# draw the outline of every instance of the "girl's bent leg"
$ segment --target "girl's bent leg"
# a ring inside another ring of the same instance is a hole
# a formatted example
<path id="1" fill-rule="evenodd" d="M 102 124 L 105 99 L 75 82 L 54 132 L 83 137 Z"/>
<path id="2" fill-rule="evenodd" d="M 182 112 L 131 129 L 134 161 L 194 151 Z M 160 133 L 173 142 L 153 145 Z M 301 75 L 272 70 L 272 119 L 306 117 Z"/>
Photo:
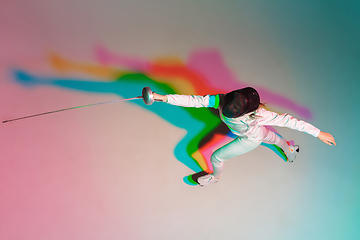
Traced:
<path id="1" fill-rule="evenodd" d="M 262 142 L 270 144 L 275 144 L 286 152 L 288 152 L 289 148 L 289 146 L 286 140 L 278 135 L 272 131 L 264 127 L 261 128 L 261 132 L 262 138 L 263 136 Z"/>
<path id="2" fill-rule="evenodd" d="M 292 162 L 295 160 L 296 156 L 299 151 L 299 146 L 297 145 L 291 146 L 287 143 L 285 139 L 276 134 L 270 130 L 264 127 L 262 127 L 261 131 L 263 138 L 263 142 L 266 143 L 270 144 L 274 144 L 280 147 L 283 151 L 285 153 L 287 162 Z"/>

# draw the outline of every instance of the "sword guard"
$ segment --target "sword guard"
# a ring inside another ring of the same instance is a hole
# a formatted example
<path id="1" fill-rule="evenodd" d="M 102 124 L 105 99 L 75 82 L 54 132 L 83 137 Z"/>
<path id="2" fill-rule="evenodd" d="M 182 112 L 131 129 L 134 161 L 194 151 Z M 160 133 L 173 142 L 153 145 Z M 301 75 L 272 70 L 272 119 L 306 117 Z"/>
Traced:
<path id="1" fill-rule="evenodd" d="M 152 90 L 147 86 L 148 87 L 144 87 L 142 91 L 142 97 L 144 101 L 144 102 L 146 105 L 150 105 L 154 102 L 154 98 Z"/>

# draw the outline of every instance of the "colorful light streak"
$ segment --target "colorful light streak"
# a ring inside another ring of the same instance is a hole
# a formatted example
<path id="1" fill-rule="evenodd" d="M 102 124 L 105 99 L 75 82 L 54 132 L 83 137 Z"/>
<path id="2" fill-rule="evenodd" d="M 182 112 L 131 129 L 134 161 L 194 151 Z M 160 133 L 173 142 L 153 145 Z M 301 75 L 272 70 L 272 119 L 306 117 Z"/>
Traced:
<path id="1" fill-rule="evenodd" d="M 81 72 L 100 79 L 103 81 L 96 81 L 81 79 L 35 76 L 20 70 L 14 71 L 14 77 L 17 82 L 25 86 L 47 85 L 79 91 L 92 92 L 103 94 L 113 93 L 125 98 L 131 98 L 138 95 L 143 86 L 149 86 L 154 91 L 160 94 L 194 94 L 199 95 L 223 93 L 235 89 L 251 85 L 238 80 L 226 65 L 219 52 L 215 50 L 198 50 L 191 53 L 187 63 L 170 59 L 159 61 L 148 61 L 119 55 L 111 53 L 102 46 L 95 49 L 96 58 L 100 64 L 86 64 L 67 60 L 56 54 L 50 54 L 50 61 L 53 67 L 60 73 Z M 174 154 L 177 159 L 195 172 L 204 171 L 212 171 L 209 160 L 213 151 L 236 137 L 229 130 L 221 121 L 217 114 L 217 110 L 203 108 L 197 109 L 176 107 L 165 104 L 158 103 L 148 106 L 139 101 L 130 103 L 138 105 L 156 114 L 172 124 L 187 131 L 186 135 L 175 147 Z M 257 87 L 264 102 L 293 110 L 304 118 L 310 118 L 311 114 L 309 110 L 282 96 L 271 92 L 261 87 Z M 261 144 L 272 150 L 285 160 L 278 147 L 267 144 Z M 194 184 L 186 178 L 185 176 L 184 181 L 189 184 Z"/>

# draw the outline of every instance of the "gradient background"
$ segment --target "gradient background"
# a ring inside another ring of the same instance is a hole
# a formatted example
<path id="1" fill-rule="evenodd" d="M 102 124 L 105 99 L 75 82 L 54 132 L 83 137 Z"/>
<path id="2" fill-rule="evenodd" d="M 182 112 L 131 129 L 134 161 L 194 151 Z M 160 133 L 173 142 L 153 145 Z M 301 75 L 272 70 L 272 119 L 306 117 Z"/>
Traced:
<path id="1" fill-rule="evenodd" d="M 360 5 L 358 1 L 307 0 L 299 1 L 266 0 L 244 1 L 183 0 L 179 1 L 153 0 L 109 0 L 97 1 L 73 0 L 49 1 L 1 0 L 0 15 L 0 118 L 4 120 L 48 111 L 120 98 L 113 94 L 98 94 L 48 86 L 25 86 L 15 81 L 14 70 L 20 70 L 35 75 L 55 78 L 105 80 L 92 75 L 75 72 L 60 73 L 49 63 L 49 53 L 55 53 L 75 62 L 100 65 L 93 54 L 97 46 L 103 46 L 115 53 L 151 61 L 163 58 L 173 58 L 185 63 L 193 50 L 210 49 L 218 51 L 238 81 L 262 88 L 290 99 L 311 111 L 313 117 L 306 119 L 323 131 L 332 133 L 339 146 L 331 147 L 306 134 L 286 129 L 278 129 L 282 135 L 300 145 L 302 150 L 294 163 L 288 164 L 264 146 L 228 161 L 220 182 L 207 188 L 193 187 L 184 183 L 182 178 L 193 172 L 174 157 L 174 148 L 187 132 L 177 127 L 142 106 L 126 103 L 117 103 L 49 115 L 0 125 L 0 239 L 68 239 L 128 239 L 312 239 L 360 239 L 360 160 L 357 152 L 360 132 L 357 123 L 359 118 L 360 56 Z M 293 110 L 269 104 L 272 110 L 289 113 L 300 118 Z"/>

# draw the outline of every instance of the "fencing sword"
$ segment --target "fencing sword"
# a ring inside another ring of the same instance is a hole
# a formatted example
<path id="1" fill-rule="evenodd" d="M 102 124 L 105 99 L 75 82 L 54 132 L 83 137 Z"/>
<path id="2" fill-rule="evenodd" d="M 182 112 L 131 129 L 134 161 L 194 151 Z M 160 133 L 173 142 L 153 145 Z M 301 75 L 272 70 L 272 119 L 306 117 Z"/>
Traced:
<path id="1" fill-rule="evenodd" d="M 146 105 L 150 105 L 155 101 L 154 98 L 152 90 L 151 91 L 150 87 L 144 87 L 142 91 L 142 95 L 137 97 L 125 99 L 116 100 L 103 102 L 96 103 L 87 105 L 79 106 L 68 108 L 52 111 L 42 113 L 26 116 L 8 120 L 3 121 L 2 123 L 5 123 L 19 120 L 33 117 L 60 112 L 69 110 L 98 105 L 111 103 L 118 102 L 133 100 L 139 99 L 143 99 L 143 100 Z"/>

